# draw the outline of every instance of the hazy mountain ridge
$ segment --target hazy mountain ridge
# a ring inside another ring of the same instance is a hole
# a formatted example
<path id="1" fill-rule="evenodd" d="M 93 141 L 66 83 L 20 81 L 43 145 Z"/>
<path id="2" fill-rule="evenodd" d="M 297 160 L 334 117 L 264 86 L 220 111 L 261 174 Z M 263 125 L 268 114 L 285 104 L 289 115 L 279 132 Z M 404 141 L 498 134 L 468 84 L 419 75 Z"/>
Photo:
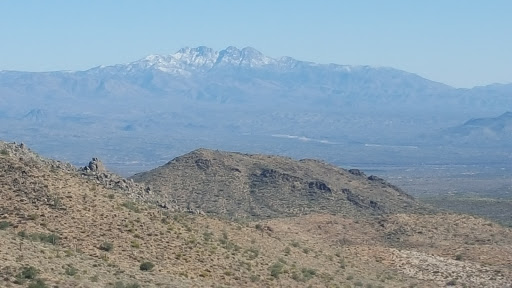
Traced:
<path id="1" fill-rule="evenodd" d="M 380 144 L 390 146 L 417 146 L 421 148 L 440 144 L 434 139 L 417 137 L 457 125 L 480 115 L 499 115 L 512 106 L 512 85 L 493 85 L 468 89 L 458 89 L 426 79 L 414 74 L 392 68 L 314 63 L 296 60 L 290 57 L 271 58 L 250 47 L 240 49 L 232 47 L 219 51 L 204 46 L 195 48 L 184 48 L 171 55 L 152 55 L 127 64 L 97 67 L 84 71 L 28 72 L 0 71 L 0 117 L 4 125 L 0 127 L 0 137 L 14 141 L 24 141 L 42 153 L 71 161 L 87 159 L 90 154 L 103 153 L 101 157 L 115 162 L 132 161 L 134 152 L 139 161 L 152 162 L 163 161 L 169 153 L 173 156 L 201 147 L 240 151 L 282 153 L 295 157 L 319 157 L 336 161 L 340 158 L 320 143 L 338 143 L 340 152 L 357 148 L 351 162 L 366 157 L 363 161 L 395 161 L 398 157 L 390 157 L 379 151 L 359 151 L 364 144 Z M 306 141 L 271 137 L 274 135 L 293 135 L 300 139 L 319 139 L 317 147 Z M 414 155 L 439 155 L 439 151 L 423 152 Z M 44 111 L 44 115 L 30 112 Z"/>
<path id="2" fill-rule="evenodd" d="M 450 141 L 467 145 L 476 146 L 481 146 L 508 147 L 512 141 L 512 112 L 507 112 L 495 117 L 477 118 L 471 119 L 460 125 L 446 129 L 441 132 L 441 137 L 443 137 Z"/>

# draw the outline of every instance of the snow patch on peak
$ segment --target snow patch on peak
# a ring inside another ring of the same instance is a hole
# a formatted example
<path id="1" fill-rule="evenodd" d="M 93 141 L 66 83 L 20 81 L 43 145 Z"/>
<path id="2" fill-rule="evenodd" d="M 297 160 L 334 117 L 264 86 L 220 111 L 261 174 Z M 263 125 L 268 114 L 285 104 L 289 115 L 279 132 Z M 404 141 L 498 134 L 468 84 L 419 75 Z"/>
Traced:
<path id="1" fill-rule="evenodd" d="M 232 65 L 250 67 L 259 67 L 271 64 L 275 64 L 277 62 L 275 59 L 268 57 L 264 55 L 259 51 L 251 47 L 246 47 L 241 50 L 234 46 L 230 46 L 225 49 L 219 52 L 219 56 L 216 62 L 216 65 Z"/>

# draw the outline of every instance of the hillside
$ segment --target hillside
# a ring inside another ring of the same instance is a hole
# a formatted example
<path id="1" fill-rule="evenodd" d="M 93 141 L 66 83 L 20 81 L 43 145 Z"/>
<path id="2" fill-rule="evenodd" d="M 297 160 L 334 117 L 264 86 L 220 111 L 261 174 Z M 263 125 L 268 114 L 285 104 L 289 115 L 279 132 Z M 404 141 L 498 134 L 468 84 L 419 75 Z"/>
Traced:
<path id="1" fill-rule="evenodd" d="M 475 217 L 449 214 L 427 214 L 387 213 L 365 217 L 354 217 L 313 211 L 308 215 L 276 218 L 253 222 L 231 222 L 193 213 L 175 212 L 142 202 L 153 192 L 135 184 L 111 185 L 125 182 L 119 177 L 114 182 L 105 180 L 115 176 L 103 171 L 96 159 L 96 170 L 78 169 L 68 164 L 42 158 L 21 145 L 0 143 L 0 287 L 274 287 L 443 287 L 450 284 L 459 287 L 508 287 L 512 280 L 512 230 Z M 385 188 L 383 192 L 402 194 L 391 188 Z M 329 182 L 329 188 L 336 192 L 336 186 Z"/>
<path id="2" fill-rule="evenodd" d="M 307 159 L 297 161 L 290 158 L 267 155 L 255 155 L 200 149 L 174 159 L 166 164 L 150 171 L 137 174 L 129 178 L 151 187 L 155 200 L 166 203 L 173 203 L 180 207 L 192 210 L 199 210 L 210 214 L 233 218 L 252 218 L 257 219 L 273 217 L 296 216 L 318 212 L 339 214 L 351 216 L 377 215 L 402 212 L 424 212 L 428 210 L 398 188 L 393 186 L 376 176 L 367 176 L 362 172 L 355 169 L 348 171 L 320 161 Z"/>

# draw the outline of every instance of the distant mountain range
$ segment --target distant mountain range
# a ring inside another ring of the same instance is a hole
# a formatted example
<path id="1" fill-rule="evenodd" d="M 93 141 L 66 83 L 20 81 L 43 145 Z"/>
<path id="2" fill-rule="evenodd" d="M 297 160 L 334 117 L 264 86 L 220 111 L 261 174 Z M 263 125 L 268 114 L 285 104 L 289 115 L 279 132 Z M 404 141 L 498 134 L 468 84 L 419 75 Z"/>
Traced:
<path id="1" fill-rule="evenodd" d="M 425 139 L 416 136 L 453 126 L 480 115 L 498 115 L 512 108 L 512 84 L 497 84 L 469 89 L 458 89 L 403 71 L 386 67 L 354 66 L 306 62 L 287 57 L 271 58 L 250 47 L 243 48 L 229 47 L 221 51 L 202 46 L 195 48 L 184 48 L 171 55 L 152 55 L 131 63 L 97 67 L 84 71 L 29 72 L 0 71 L 0 138 L 27 142 L 43 153 L 71 161 L 89 158 L 92 153 L 121 145 L 139 156 L 139 160 L 154 162 L 200 147 L 206 147 L 253 152 L 270 152 L 302 157 L 332 157 L 324 151 L 328 145 L 358 145 L 367 143 L 389 145 L 425 145 Z M 116 162 L 134 158 L 119 155 L 121 149 L 113 148 L 105 159 L 114 158 Z M 290 135 L 296 138 L 279 138 L 271 135 Z M 317 139 L 308 142 L 300 139 Z"/>
<path id="2" fill-rule="evenodd" d="M 512 143 L 512 112 L 507 112 L 497 117 L 477 118 L 469 120 L 463 124 L 443 130 L 443 135 L 451 140 L 462 142 L 467 144 L 471 143 L 479 145 L 498 146 L 506 146 Z"/>

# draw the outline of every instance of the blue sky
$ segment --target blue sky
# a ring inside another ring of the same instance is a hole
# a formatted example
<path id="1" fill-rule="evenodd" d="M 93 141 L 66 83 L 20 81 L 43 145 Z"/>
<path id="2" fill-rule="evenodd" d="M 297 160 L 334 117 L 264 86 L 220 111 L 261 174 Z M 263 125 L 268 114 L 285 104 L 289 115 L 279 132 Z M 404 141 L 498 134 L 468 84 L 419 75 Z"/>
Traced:
<path id="1" fill-rule="evenodd" d="M 0 1 L 0 70 L 46 71 L 51 70 L 84 70 L 95 66 L 130 62 L 151 54 L 170 54 L 183 47 L 205 45 L 219 50 L 231 45 L 239 47 L 251 46 L 272 57 L 291 56 L 298 59 L 323 63 L 356 64 L 394 67 L 418 74 L 424 77 L 458 87 L 469 87 L 494 83 L 512 83 L 512 1 L 440 0 L 419 1 L 403 0 L 346 1 L 338 0 L 308 1 L 295 0 L 211 1 L 188 0 L 176 1 L 53 0 L 27 1 Z"/>

